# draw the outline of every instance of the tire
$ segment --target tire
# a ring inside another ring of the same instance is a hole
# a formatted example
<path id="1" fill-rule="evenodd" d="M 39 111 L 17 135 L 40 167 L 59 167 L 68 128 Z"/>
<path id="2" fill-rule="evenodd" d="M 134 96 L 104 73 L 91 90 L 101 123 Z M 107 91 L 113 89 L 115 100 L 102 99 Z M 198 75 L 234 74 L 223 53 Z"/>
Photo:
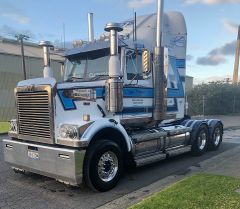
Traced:
<path id="1" fill-rule="evenodd" d="M 220 146 L 222 142 L 223 134 L 223 128 L 221 124 L 219 123 L 218 123 L 213 127 L 213 131 L 210 134 L 210 140 L 209 138 L 208 148 L 209 150 L 213 151 L 217 150 Z"/>
<path id="2" fill-rule="evenodd" d="M 203 124 L 198 128 L 198 129 L 192 140 L 192 147 L 191 151 L 192 155 L 196 156 L 200 156 L 204 154 L 206 152 L 209 139 L 209 135 L 207 126 Z"/>
<path id="3" fill-rule="evenodd" d="M 123 162 L 122 153 L 120 148 L 117 143 L 109 140 L 98 140 L 91 145 L 87 151 L 86 156 L 84 162 L 83 178 L 88 187 L 101 192 L 104 192 L 109 190 L 116 186 L 122 174 L 123 170 Z"/>

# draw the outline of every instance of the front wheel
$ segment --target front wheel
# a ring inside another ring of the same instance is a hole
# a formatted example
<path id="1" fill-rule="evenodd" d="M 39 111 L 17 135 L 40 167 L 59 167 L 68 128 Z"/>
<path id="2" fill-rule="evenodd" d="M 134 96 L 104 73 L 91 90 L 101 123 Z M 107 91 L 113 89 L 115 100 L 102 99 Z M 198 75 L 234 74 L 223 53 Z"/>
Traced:
<path id="1" fill-rule="evenodd" d="M 107 191 L 113 188 L 118 182 L 121 176 L 123 169 L 123 162 L 121 150 L 118 145 L 114 142 L 109 140 L 101 140 L 93 143 L 87 152 L 85 161 L 84 166 L 84 179 L 87 185 L 97 190 L 102 192 Z"/>

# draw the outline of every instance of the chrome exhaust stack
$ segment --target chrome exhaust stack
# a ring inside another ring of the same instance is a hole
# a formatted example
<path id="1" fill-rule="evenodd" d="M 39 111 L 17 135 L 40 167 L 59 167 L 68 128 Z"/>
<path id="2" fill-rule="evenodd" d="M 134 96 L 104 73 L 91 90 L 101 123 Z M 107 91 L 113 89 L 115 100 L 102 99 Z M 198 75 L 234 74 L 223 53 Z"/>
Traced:
<path id="1" fill-rule="evenodd" d="M 163 14 L 164 1 L 162 0 L 158 0 L 157 13 L 157 26 L 156 41 L 156 45 L 154 53 L 154 67 L 153 71 L 154 83 L 154 99 L 153 116 L 153 120 L 157 122 L 161 122 L 165 118 L 166 110 L 166 100 L 165 102 L 166 94 L 166 79 L 164 71 L 164 47 L 162 47 L 162 42 L 163 20 L 164 12 Z"/>
<path id="2" fill-rule="evenodd" d="M 109 70 L 109 78 L 106 83 L 106 107 L 108 111 L 113 113 L 120 112 L 122 111 L 123 107 L 123 84 L 122 75 L 119 58 L 118 55 L 118 32 L 122 31 L 123 30 L 121 26 L 117 23 L 110 23 L 106 25 L 105 30 L 106 32 L 110 32 L 110 49 Z"/>
<path id="3" fill-rule="evenodd" d="M 154 103 L 153 116 L 153 120 L 157 122 L 161 122 L 165 118 L 166 110 L 166 100 L 165 102 L 166 96 L 166 79 L 164 71 L 164 47 L 162 47 L 162 35 L 163 27 L 164 7 L 164 0 L 158 0 L 157 13 L 157 27 L 156 40 L 156 44 L 154 56 L 154 68 L 153 72 L 154 78 Z"/>
<path id="4" fill-rule="evenodd" d="M 44 67 L 43 74 L 44 78 L 53 77 L 53 72 L 50 65 L 50 48 L 54 46 L 48 41 L 40 41 L 39 46 L 41 46 L 43 49 Z"/>
<path id="5" fill-rule="evenodd" d="M 93 13 L 88 13 L 88 38 L 89 42 L 94 42 L 94 33 L 93 18 Z"/>

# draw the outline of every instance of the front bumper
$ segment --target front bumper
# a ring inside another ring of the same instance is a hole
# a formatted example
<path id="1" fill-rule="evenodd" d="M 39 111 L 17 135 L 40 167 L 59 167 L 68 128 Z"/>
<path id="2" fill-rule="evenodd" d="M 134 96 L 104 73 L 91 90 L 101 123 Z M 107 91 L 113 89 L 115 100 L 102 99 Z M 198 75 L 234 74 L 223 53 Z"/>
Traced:
<path id="1" fill-rule="evenodd" d="M 85 154 L 84 150 L 78 151 L 80 150 L 65 148 L 60 148 L 51 146 L 34 144 L 35 143 L 27 143 L 14 140 L 4 139 L 3 141 L 4 159 L 10 166 L 14 167 L 56 179 L 72 185 L 79 185 L 82 181 L 82 174 L 83 162 Z"/>

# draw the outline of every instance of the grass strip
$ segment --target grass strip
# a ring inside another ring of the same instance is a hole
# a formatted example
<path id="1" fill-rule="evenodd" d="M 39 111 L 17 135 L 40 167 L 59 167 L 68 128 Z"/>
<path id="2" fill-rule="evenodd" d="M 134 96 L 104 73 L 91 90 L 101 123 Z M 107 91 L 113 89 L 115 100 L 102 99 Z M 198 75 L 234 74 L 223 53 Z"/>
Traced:
<path id="1" fill-rule="evenodd" d="M 0 133 L 4 133 L 8 132 L 10 126 L 8 122 L 0 122 Z"/>
<path id="2" fill-rule="evenodd" d="M 240 209 L 240 194 L 235 191 L 240 188 L 240 179 L 226 176 L 222 176 L 209 174 L 202 174 L 197 174 L 180 181 L 161 191 L 145 199 L 139 203 L 131 207 L 131 209 L 191 209 Z"/>

